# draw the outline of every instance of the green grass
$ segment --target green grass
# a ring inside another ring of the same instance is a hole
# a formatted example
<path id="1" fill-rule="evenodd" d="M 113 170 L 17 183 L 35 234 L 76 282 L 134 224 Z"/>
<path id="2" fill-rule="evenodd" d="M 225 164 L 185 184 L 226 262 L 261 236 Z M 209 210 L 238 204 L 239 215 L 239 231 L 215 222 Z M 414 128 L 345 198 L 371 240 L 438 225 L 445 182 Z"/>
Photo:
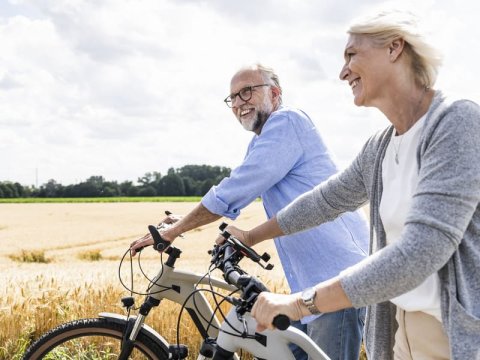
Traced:
<path id="1" fill-rule="evenodd" d="M 201 200 L 201 197 L 191 196 L 193 197 L 107 197 L 85 198 L 0 198 L 0 203 L 103 203 L 126 202 L 197 202 Z"/>

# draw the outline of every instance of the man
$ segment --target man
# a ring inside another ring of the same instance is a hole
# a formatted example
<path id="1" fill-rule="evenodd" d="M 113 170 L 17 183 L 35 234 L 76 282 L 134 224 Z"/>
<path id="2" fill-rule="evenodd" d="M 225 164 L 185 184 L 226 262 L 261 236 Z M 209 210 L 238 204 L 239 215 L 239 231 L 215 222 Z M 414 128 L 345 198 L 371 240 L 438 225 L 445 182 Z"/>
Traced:
<path id="1" fill-rule="evenodd" d="M 313 123 L 304 112 L 282 105 L 282 90 L 278 77 L 272 69 L 257 64 L 239 70 L 231 79 L 231 94 L 224 100 L 244 128 L 255 133 L 249 145 L 243 163 L 217 186 L 212 187 L 195 208 L 162 234 L 165 240 L 172 241 L 182 233 L 212 222 L 224 216 L 234 220 L 243 208 L 260 196 L 263 202 L 268 219 L 293 200 L 338 171 Z M 296 292 L 337 275 L 341 271 L 363 259 L 367 255 L 368 231 L 365 219 L 359 213 L 348 213 L 332 222 L 299 234 L 274 239 L 291 292 Z M 348 309 L 335 313 L 308 317 L 295 325 L 304 331 L 333 359 L 358 359 L 363 329 L 363 309 Z M 150 236 L 138 240 L 132 244 L 132 254 L 137 248 L 154 243 Z M 306 355 L 299 347 L 294 347 L 296 359 L 306 359 Z"/>

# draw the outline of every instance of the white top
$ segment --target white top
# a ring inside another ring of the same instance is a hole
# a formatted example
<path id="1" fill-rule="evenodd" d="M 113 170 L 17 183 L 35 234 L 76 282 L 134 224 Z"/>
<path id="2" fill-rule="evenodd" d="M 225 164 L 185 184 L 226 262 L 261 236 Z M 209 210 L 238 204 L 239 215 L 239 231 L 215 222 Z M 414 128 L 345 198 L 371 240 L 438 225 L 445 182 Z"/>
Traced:
<path id="1" fill-rule="evenodd" d="M 418 166 L 416 156 L 417 149 L 425 117 L 424 115 L 405 134 L 395 136 L 396 132 L 392 132 L 392 138 L 386 150 L 382 165 L 382 173 L 383 189 L 380 207 L 380 215 L 387 237 L 387 245 L 396 241 L 400 238 L 404 225 L 418 181 Z M 390 300 L 396 305 L 406 311 L 422 311 L 434 316 L 441 322 L 440 301 L 440 284 L 438 274 L 434 273 L 427 278 L 424 282 L 414 289 Z"/>

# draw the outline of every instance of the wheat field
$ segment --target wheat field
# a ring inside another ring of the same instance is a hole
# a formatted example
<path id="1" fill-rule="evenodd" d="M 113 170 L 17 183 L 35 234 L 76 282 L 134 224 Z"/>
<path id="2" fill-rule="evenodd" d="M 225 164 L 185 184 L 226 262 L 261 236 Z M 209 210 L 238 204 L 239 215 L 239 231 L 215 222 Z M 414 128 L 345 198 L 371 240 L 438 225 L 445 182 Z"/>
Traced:
<path id="1" fill-rule="evenodd" d="M 120 301 L 121 297 L 131 295 L 119 282 L 118 269 L 120 260 L 132 241 L 144 235 L 149 224 L 156 224 L 163 218 L 165 210 L 184 215 L 194 207 L 196 203 L 64 203 L 0 204 L 0 269 L 1 273 L 0 314 L 0 360 L 19 360 L 28 345 L 46 331 L 64 322 L 82 318 L 95 317 L 101 312 L 113 312 L 125 314 Z M 204 274 L 208 269 L 210 258 L 207 252 L 213 245 L 218 233 L 220 220 L 187 233 L 175 241 L 175 246 L 183 251 L 176 268 Z M 249 273 L 260 277 L 271 290 L 277 292 L 287 292 L 287 285 L 272 241 L 267 241 L 256 246 L 257 253 L 268 252 L 275 267 L 267 272 L 254 263 L 243 260 L 242 265 Z M 171 343 L 176 343 L 176 328 L 178 311 L 180 306 L 167 300 L 159 308 L 152 310 L 146 322 Z M 262 203 L 254 202 L 244 210 L 234 223 L 238 228 L 248 229 L 264 221 L 265 217 Z M 185 315 L 181 318 L 180 333 L 180 342 L 187 345 L 191 354 L 198 353 L 201 339 L 189 317 Z M 160 255 L 149 248 L 142 252 L 142 265 L 149 275 L 155 275 L 159 269 Z M 122 275 L 128 268 L 128 264 L 123 264 Z M 136 296 L 136 303 L 140 304 L 143 298 Z M 360 359 L 366 359 L 363 353 Z"/>
<path id="2" fill-rule="evenodd" d="M 0 204 L 0 270 L 2 274 L 0 309 L 0 359 L 19 359 L 23 351 L 30 341 L 49 329 L 63 322 L 79 318 L 96 317 L 99 312 L 107 311 L 125 314 L 119 299 L 130 294 L 120 284 L 118 278 L 119 261 L 131 242 L 146 233 L 148 224 L 157 224 L 164 216 L 165 209 L 177 214 L 186 214 L 196 203 L 107 203 L 35 204 Z M 218 233 L 219 221 L 185 234 L 183 239 L 179 238 L 175 243 L 183 252 L 177 264 L 178 268 L 203 273 L 207 270 L 210 258 L 207 252 L 213 245 Z M 165 305 L 153 310 L 147 322 L 170 342 L 175 343 L 175 327 L 179 307 L 173 303 Z M 243 262 L 249 273 L 261 276 L 272 290 L 283 291 L 286 287 L 279 262 L 272 242 L 267 242 L 257 247 L 258 252 L 268 251 L 276 268 L 267 273 L 255 264 Z M 266 218 L 261 203 L 255 202 L 243 211 L 234 224 L 241 228 L 250 228 Z M 190 318 L 186 314 L 182 319 L 181 332 L 181 342 L 187 344 L 193 354 L 200 342 Z M 142 263 L 145 269 L 154 273 L 159 269 L 159 254 L 149 248 L 142 252 Z M 26 254 L 41 253 L 43 258 L 32 260 L 41 262 L 27 262 Z M 137 297 L 137 304 L 143 298 Z"/>

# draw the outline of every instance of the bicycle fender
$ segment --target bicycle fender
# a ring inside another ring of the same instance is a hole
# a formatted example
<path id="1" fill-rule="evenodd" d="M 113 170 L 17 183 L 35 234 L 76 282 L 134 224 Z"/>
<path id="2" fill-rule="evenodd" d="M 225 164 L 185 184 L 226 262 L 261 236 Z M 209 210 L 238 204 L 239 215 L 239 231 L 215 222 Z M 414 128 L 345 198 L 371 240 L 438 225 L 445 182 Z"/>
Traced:
<path id="1" fill-rule="evenodd" d="M 166 353 L 169 353 L 169 343 L 157 332 L 147 324 L 143 324 L 142 328 L 140 332 L 163 348 L 165 349 Z M 114 313 L 103 312 L 99 313 L 99 317 L 107 319 L 115 323 L 120 324 L 127 324 L 127 318 L 126 316 Z M 131 319 L 136 317 L 132 316 Z"/>

